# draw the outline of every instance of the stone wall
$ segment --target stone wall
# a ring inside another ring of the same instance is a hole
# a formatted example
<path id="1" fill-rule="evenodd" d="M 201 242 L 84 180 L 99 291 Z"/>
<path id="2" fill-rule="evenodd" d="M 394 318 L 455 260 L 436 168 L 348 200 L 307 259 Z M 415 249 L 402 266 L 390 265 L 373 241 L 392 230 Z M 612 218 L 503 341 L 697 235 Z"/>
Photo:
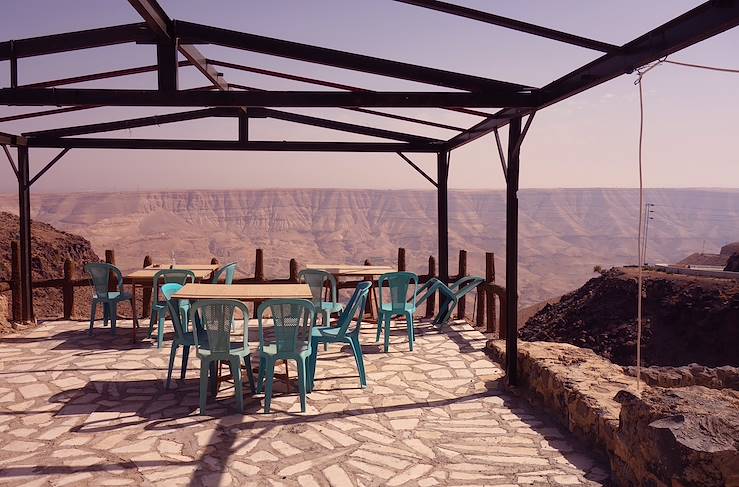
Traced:
<path id="1" fill-rule="evenodd" d="M 698 385 L 714 389 L 728 389 L 739 390 L 739 367 L 724 366 L 715 368 L 707 367 L 697 364 L 692 364 L 681 367 L 643 367 L 641 371 L 641 377 L 644 382 L 652 386 L 674 388 Z M 623 367 L 625 373 L 631 376 L 636 377 L 636 367 Z"/>
<path id="2" fill-rule="evenodd" d="M 597 355 L 593 351 L 562 343 L 519 341 L 518 371 L 522 391 L 531 401 L 548 408 L 569 430 L 609 455 L 614 485 L 691 486 L 739 485 L 739 393 L 727 389 L 715 390 L 694 386 L 678 389 L 656 388 L 643 384 L 641 393 L 637 391 L 635 378 L 625 374 L 622 368 Z M 488 344 L 488 352 L 500 363 L 505 363 L 505 341 L 492 339 Z"/>

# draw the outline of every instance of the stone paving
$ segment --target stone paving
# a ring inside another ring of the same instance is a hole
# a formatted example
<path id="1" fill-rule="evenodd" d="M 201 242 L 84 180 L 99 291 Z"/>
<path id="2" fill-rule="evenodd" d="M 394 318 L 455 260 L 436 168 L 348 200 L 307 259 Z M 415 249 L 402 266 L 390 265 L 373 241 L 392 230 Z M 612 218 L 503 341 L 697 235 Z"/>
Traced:
<path id="1" fill-rule="evenodd" d="M 286 395 L 284 382 L 276 382 L 271 414 L 261 413 L 262 395 L 246 397 L 246 414 L 236 414 L 232 383 L 223 383 L 217 398 L 209 400 L 207 417 L 198 414 L 198 360 L 192 356 L 187 378 L 168 391 L 163 388 L 170 343 L 159 351 L 147 340 L 131 346 L 127 321 L 121 324 L 118 337 L 112 337 L 108 329 L 97 326 L 94 335 L 88 338 L 85 322 L 47 322 L 31 332 L 0 337 L 0 484 L 29 486 L 140 485 L 390 486 L 479 485 L 515 486 L 560 485 L 600 485 L 607 478 L 606 468 L 562 429 L 524 401 L 499 388 L 502 371 L 484 353 L 485 337 L 465 323 L 455 323 L 440 332 L 427 323 L 418 324 L 415 351 L 409 352 L 402 322 L 392 334 L 390 354 L 374 344 L 373 325 L 366 325 L 362 335 L 369 388 L 360 389 L 352 357 L 338 345 L 320 351 L 314 392 L 309 395 L 307 413 L 301 415 L 294 385 Z"/>

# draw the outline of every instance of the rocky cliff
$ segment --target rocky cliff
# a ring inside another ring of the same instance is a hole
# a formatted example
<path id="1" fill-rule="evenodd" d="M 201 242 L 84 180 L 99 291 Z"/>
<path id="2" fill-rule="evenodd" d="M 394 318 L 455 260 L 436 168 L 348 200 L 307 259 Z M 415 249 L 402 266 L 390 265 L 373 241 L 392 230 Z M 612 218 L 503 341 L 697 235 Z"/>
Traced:
<path id="1" fill-rule="evenodd" d="M 32 241 L 32 279 L 37 280 L 59 278 L 63 277 L 63 266 L 65 259 L 70 259 L 77 270 L 77 277 L 82 276 L 84 263 L 101 261 L 92 248 L 90 242 L 83 237 L 59 230 L 48 224 L 34 220 L 31 225 Z M 11 241 L 18 239 L 19 222 L 17 216 L 4 212 L 0 212 L 0 280 L 9 280 L 11 272 Z M 34 311 L 37 318 L 59 318 L 62 314 L 62 298 L 60 289 L 35 289 L 34 294 Z M 89 289 L 76 289 L 77 298 L 75 302 L 75 316 L 86 316 L 89 311 Z M 5 294 L 10 299 L 10 293 Z"/>
<path id="2" fill-rule="evenodd" d="M 695 363 L 711 367 L 739 366 L 739 281 L 727 279 L 713 279 L 645 271 L 643 317 L 642 358 L 644 365 L 680 366 Z M 620 365 L 633 365 L 636 361 L 636 269 L 614 269 L 599 277 L 590 280 L 583 287 L 563 296 L 559 302 L 547 305 L 527 321 L 519 333 L 523 340 L 563 342 L 591 349 L 600 355 Z"/>

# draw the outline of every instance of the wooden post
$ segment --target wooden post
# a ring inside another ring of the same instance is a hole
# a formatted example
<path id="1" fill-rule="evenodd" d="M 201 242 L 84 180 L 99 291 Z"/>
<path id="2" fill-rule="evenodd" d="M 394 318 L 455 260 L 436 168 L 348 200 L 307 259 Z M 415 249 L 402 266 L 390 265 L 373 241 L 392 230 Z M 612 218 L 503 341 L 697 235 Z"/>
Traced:
<path id="1" fill-rule="evenodd" d="M 485 282 L 484 286 L 485 290 L 485 299 L 487 307 L 486 312 L 486 320 L 487 322 L 486 333 L 494 333 L 497 331 L 496 322 L 496 306 L 495 295 L 493 291 L 492 285 L 495 281 L 495 268 L 494 253 L 490 252 L 486 252 L 486 267 Z"/>
<path id="2" fill-rule="evenodd" d="M 264 281 L 265 277 L 264 276 L 264 272 L 263 249 L 256 249 L 255 264 L 255 280 L 259 282 Z"/>
<path id="3" fill-rule="evenodd" d="M 466 250 L 460 250 L 459 253 L 458 267 L 459 269 L 458 279 L 467 276 L 467 254 Z M 465 319 L 466 306 L 465 301 L 465 297 L 461 297 L 458 302 L 457 309 L 457 319 Z"/>
<path id="4" fill-rule="evenodd" d="M 292 258 L 289 263 L 289 278 L 290 282 L 297 283 L 298 281 L 298 267 L 296 259 Z"/>
<path id="5" fill-rule="evenodd" d="M 21 322 L 21 299 L 20 264 L 19 244 L 18 241 L 11 241 L 11 298 L 12 304 L 11 313 L 12 321 L 17 322 Z"/>
<path id="6" fill-rule="evenodd" d="M 151 308 L 152 290 L 152 286 L 142 286 L 142 317 L 145 318 L 148 312 Z M 146 255 L 143 261 L 143 267 L 145 268 L 148 266 L 152 265 L 152 260 L 150 256 Z"/>
<path id="7" fill-rule="evenodd" d="M 483 326 L 485 322 L 485 297 L 486 293 L 485 290 L 486 282 L 477 287 L 477 300 L 475 325 L 479 327 Z"/>
<path id="8" fill-rule="evenodd" d="M 400 272 L 406 271 L 406 253 L 404 248 L 398 248 L 397 267 L 398 271 L 402 271 Z"/>
<path id="9" fill-rule="evenodd" d="M 66 259 L 64 262 L 63 275 L 62 298 L 63 296 L 63 315 L 65 320 L 70 320 L 73 312 L 74 304 L 74 289 L 73 285 L 74 273 L 74 265 L 70 259 Z"/>
<path id="10" fill-rule="evenodd" d="M 435 301 L 436 293 L 428 298 L 426 305 L 426 309 L 425 318 L 429 318 L 433 317 L 434 313 L 435 305 Z M 429 256 L 428 263 L 428 275 L 429 279 L 430 279 L 436 276 L 436 262 L 434 256 Z"/>

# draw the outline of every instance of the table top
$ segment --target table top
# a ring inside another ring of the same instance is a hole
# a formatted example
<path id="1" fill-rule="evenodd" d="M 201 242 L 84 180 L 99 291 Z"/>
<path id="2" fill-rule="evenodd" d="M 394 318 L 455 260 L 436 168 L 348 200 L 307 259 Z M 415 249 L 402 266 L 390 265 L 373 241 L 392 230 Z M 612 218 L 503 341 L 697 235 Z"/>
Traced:
<path id="1" fill-rule="evenodd" d="M 220 264 L 202 264 L 194 263 L 192 264 L 186 263 L 184 264 L 176 264 L 172 266 L 169 264 L 153 264 L 146 267 L 143 269 L 153 269 L 158 270 L 174 268 L 175 269 L 200 270 L 207 270 L 214 271 L 220 268 Z"/>
<path id="2" fill-rule="evenodd" d="M 246 301 L 279 298 L 294 298 L 311 299 L 312 295 L 309 286 L 305 284 L 233 284 L 229 285 L 221 284 L 208 284 L 188 283 L 172 296 L 178 299 L 234 299 Z"/>
<path id="3" fill-rule="evenodd" d="M 307 264 L 306 269 L 314 269 L 323 270 L 335 276 L 366 276 L 364 275 L 378 276 L 386 273 L 397 272 L 397 269 L 389 266 L 375 266 L 357 265 L 335 264 Z"/>
<path id="4" fill-rule="evenodd" d="M 135 280 L 147 280 L 151 281 L 156 273 L 162 270 L 168 269 L 168 265 L 167 267 L 157 268 L 149 268 L 149 267 L 132 272 L 126 275 L 124 279 Z M 178 265 L 177 269 L 182 269 L 191 270 L 195 275 L 196 279 L 209 279 L 213 271 L 210 269 L 204 269 L 180 267 Z"/>

